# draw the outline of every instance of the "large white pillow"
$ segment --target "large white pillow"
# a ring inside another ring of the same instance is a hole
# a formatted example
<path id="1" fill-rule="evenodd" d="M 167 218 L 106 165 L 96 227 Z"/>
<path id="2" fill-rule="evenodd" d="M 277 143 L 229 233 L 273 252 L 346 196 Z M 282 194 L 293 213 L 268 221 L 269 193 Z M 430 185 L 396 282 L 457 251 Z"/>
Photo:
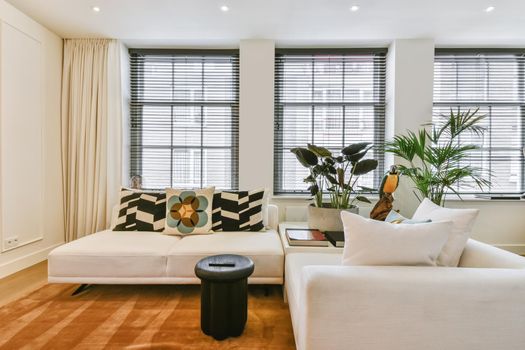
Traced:
<path id="1" fill-rule="evenodd" d="M 448 233 L 451 227 L 451 222 L 437 222 L 417 224 L 402 224 L 398 225 L 364 218 L 358 215 L 343 211 L 341 217 L 344 226 L 345 242 L 343 253 L 343 265 L 392 266 L 436 266 L 438 257 L 448 238 Z"/>
<path id="2" fill-rule="evenodd" d="M 458 209 L 444 208 L 435 204 L 426 197 L 419 206 L 413 216 L 413 220 L 422 220 L 429 219 L 433 221 L 452 221 L 452 227 L 449 233 L 449 237 L 438 259 L 438 266 L 457 267 L 461 256 L 468 240 L 470 236 L 471 230 L 479 211 L 478 209 Z"/>

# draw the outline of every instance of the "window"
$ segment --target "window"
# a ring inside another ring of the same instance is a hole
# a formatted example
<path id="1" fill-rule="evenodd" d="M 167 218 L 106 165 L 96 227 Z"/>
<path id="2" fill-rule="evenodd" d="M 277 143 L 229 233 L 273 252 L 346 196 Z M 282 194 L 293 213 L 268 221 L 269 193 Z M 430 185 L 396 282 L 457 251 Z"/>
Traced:
<path id="1" fill-rule="evenodd" d="M 142 175 L 144 188 L 155 189 L 170 187 L 196 188 L 212 185 L 222 189 L 238 189 L 238 157 L 239 63 L 237 51 L 140 50 L 130 49 L 131 69 L 131 131 L 130 175 Z"/>
<path id="2" fill-rule="evenodd" d="M 433 120 L 438 123 L 442 114 L 450 113 L 450 109 L 463 111 L 479 109 L 479 113 L 485 115 L 482 125 L 486 130 L 483 136 L 467 136 L 461 141 L 478 145 L 481 149 L 471 152 L 466 164 L 479 167 L 491 182 L 491 186 L 483 191 L 493 193 L 521 193 L 525 188 L 523 153 L 525 130 L 525 93 L 525 51 L 518 52 L 507 50 L 473 50 L 441 49 L 436 51 L 434 70 L 434 97 Z M 477 193 L 481 190 L 470 182 L 457 187 L 459 193 Z"/>
<path id="3" fill-rule="evenodd" d="M 386 49 L 324 50 L 290 50 L 277 50 L 275 61 L 275 86 L 274 193 L 279 194 L 304 194 L 308 193 L 306 184 L 302 181 L 309 171 L 300 165 L 290 150 L 295 147 L 305 147 L 308 142 L 328 148 L 333 152 L 338 152 L 344 147 L 352 143 L 368 141 L 380 146 L 384 143 L 385 107 L 385 65 Z M 359 185 L 378 189 L 384 170 L 384 156 L 379 147 L 368 154 L 379 161 L 379 166 L 375 171 L 362 177 Z"/>

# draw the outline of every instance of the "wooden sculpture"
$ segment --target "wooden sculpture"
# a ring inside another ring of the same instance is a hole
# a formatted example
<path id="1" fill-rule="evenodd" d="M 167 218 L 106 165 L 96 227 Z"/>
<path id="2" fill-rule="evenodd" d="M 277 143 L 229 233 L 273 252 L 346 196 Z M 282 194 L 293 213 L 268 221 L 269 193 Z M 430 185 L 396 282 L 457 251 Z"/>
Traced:
<path id="1" fill-rule="evenodd" d="M 395 165 L 393 165 L 383 179 L 379 191 L 379 199 L 370 214 L 370 218 L 377 220 L 384 221 L 390 211 L 392 210 L 394 198 L 393 197 L 393 193 L 397 189 L 399 181 L 399 174 Z"/>

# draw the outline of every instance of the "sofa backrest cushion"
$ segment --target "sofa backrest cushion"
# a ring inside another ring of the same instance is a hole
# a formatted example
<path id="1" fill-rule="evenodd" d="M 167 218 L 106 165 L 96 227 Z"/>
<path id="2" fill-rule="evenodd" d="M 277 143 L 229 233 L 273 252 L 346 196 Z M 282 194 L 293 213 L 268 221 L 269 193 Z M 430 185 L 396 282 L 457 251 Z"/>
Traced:
<path id="1" fill-rule="evenodd" d="M 207 234 L 212 233 L 212 210 L 213 198 L 215 187 L 207 187 L 209 188 L 188 190 L 166 188 L 166 196 L 167 200 L 166 207 L 166 221 L 164 233 L 171 235 L 178 235 Z"/>
<path id="2" fill-rule="evenodd" d="M 120 204 L 116 221 L 113 227 L 113 231 L 153 231 L 160 232 L 164 230 L 164 226 L 166 206 L 166 194 L 162 192 L 156 192 L 136 190 L 125 188 L 121 188 L 120 197 Z"/>
<path id="3" fill-rule="evenodd" d="M 525 269 L 525 257 L 519 255 L 488 244 L 477 241 L 473 239 L 469 239 L 466 245 L 460 260 L 459 267 L 476 268 L 494 268 L 517 269 Z"/>
<path id="4" fill-rule="evenodd" d="M 422 220 L 429 219 L 433 221 L 452 221 L 452 228 L 449 233 L 449 237 L 438 259 L 438 266 L 457 267 L 463 251 L 471 233 L 472 227 L 479 212 L 479 209 L 457 209 L 445 208 L 437 205 L 425 198 L 419 206 L 413 216 L 412 220 Z"/>
<path id="5" fill-rule="evenodd" d="M 345 236 L 345 244 L 343 252 L 343 265 L 362 266 L 436 266 L 438 257 L 447 240 L 451 226 L 451 222 L 438 222 L 404 225 L 397 225 L 365 218 L 349 212 L 343 211 L 341 217 L 343 223 Z"/>
<path id="6" fill-rule="evenodd" d="M 213 200 L 213 211 L 212 215 L 213 221 L 213 231 L 260 231 L 265 229 L 263 209 L 265 196 L 265 189 L 248 191 L 224 191 L 215 193 Z"/>

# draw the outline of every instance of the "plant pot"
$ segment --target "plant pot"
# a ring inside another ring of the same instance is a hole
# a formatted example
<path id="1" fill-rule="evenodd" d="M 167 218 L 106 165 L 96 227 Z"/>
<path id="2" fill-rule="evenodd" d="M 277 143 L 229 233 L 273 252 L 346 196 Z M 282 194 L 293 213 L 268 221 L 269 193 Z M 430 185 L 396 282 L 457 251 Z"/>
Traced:
<path id="1" fill-rule="evenodd" d="M 312 204 L 308 207 L 308 228 L 318 229 L 323 232 L 328 231 L 343 231 L 343 225 L 341 219 L 341 211 L 347 211 L 353 213 L 358 214 L 359 210 L 357 206 L 347 209 L 337 209 L 322 207 L 324 208 L 317 207 Z"/>

